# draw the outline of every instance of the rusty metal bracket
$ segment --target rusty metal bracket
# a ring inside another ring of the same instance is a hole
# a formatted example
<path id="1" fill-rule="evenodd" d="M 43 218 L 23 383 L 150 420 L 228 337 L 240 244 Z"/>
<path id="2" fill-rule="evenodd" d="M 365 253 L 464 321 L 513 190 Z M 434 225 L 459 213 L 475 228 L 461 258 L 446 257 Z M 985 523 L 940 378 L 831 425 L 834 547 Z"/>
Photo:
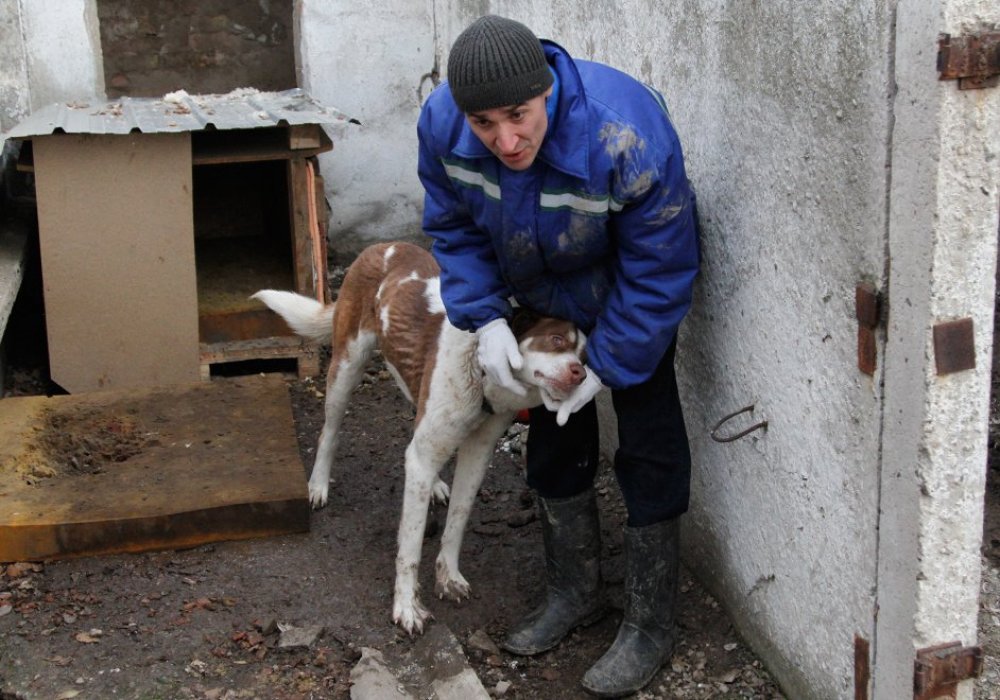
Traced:
<path id="1" fill-rule="evenodd" d="M 976 368 L 974 324 L 972 317 L 957 320 L 938 323 L 933 328 L 933 342 L 937 375 L 942 375 Z"/>
<path id="2" fill-rule="evenodd" d="M 938 44 L 937 67 L 939 74 L 939 80 L 958 80 L 958 89 L 982 89 L 1000 84 L 1000 32 L 993 31 L 968 34 L 956 37 L 946 34 L 939 36 Z"/>
<path id="3" fill-rule="evenodd" d="M 941 698 L 956 698 L 958 682 L 979 677 L 982 671 L 983 657 L 981 646 L 964 646 L 957 641 L 918 650 L 914 668 L 914 700 L 929 700 Z"/>
<path id="4" fill-rule="evenodd" d="M 714 427 L 711 432 L 711 438 L 717 442 L 724 443 L 732 442 L 757 430 L 766 430 L 768 425 L 766 420 L 757 423 L 735 434 L 726 436 L 719 436 L 718 431 L 728 421 L 744 413 L 753 413 L 755 406 L 751 405 L 723 417 Z"/>

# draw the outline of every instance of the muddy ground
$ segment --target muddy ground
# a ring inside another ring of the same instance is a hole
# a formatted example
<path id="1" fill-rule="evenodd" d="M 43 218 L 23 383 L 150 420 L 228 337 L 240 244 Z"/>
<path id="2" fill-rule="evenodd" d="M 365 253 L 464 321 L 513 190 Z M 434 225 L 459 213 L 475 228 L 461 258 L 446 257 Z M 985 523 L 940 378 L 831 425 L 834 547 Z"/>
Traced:
<path id="1" fill-rule="evenodd" d="M 0 567 L 0 694 L 1 700 L 75 698 L 349 698 L 349 673 L 364 646 L 382 649 L 412 642 L 390 622 L 396 533 L 403 483 L 402 458 L 414 415 L 386 372 L 375 367 L 356 392 L 327 507 L 313 513 L 308 534 L 215 544 L 190 550 L 96 557 Z M 446 625 L 464 646 L 468 658 L 487 690 L 507 698 L 557 699 L 587 697 L 578 685 L 580 677 L 613 639 L 620 612 L 572 636 L 555 651 L 530 660 L 491 648 L 511 625 L 539 601 L 542 594 L 540 529 L 532 496 L 523 483 L 519 425 L 501 442 L 480 494 L 463 547 L 462 571 L 473 587 L 472 599 L 461 605 L 429 598 L 436 625 Z M 680 596 L 681 641 L 674 658 L 640 698 L 706 698 L 719 696 L 767 699 L 784 697 L 740 639 L 717 603 L 684 572 Z M 609 470 L 603 469 L 599 484 L 606 567 L 613 602 L 620 604 L 623 507 Z M 322 382 L 287 379 L 305 480 L 322 420 Z M 434 505 L 421 568 L 423 591 L 433 591 L 433 565 L 445 509 Z M 38 370 L 12 368 L 8 394 L 51 391 Z M 322 635 L 306 647 L 278 649 L 283 628 L 322 626 Z M 75 475 L 85 490 L 88 473 Z"/>
<path id="2" fill-rule="evenodd" d="M 414 415 L 384 370 L 375 367 L 355 394 L 327 508 L 313 512 L 308 534 L 216 544 L 195 549 L 0 566 L 0 700 L 94 698 L 195 699 L 258 698 L 348 698 L 350 692 L 349 673 L 364 646 L 384 649 L 413 643 L 390 623 L 396 531 L 403 483 L 402 457 Z M 570 636 L 558 649 L 533 659 L 517 658 L 490 646 L 542 596 L 540 531 L 532 496 L 523 485 L 519 425 L 501 442 L 480 494 L 463 548 L 462 571 L 473 587 L 473 598 L 462 605 L 427 599 L 438 625 L 445 625 L 456 635 L 484 686 L 496 697 L 548 700 L 586 697 L 577 682 L 613 638 L 620 612 Z M 785 697 L 734 630 L 720 606 L 684 571 L 679 604 L 680 643 L 675 656 L 638 698 L 751 698 L 768 700 Z M 992 467 L 987 509 L 980 641 L 988 658 L 978 686 L 978 698 L 1000 698 L 1000 607 L 1000 480 Z M 605 547 L 604 558 L 613 601 L 620 606 L 623 505 L 606 466 L 598 482 Z M 287 379 L 305 480 L 322 418 L 322 381 Z M 7 370 L 6 394 L 52 392 L 42 368 L 12 366 Z M 444 515 L 444 508 L 434 505 L 424 552 L 422 587 L 433 591 L 432 564 Z M 322 635 L 305 646 L 281 650 L 282 629 L 322 626 Z M 1000 421 L 995 417 L 991 452 L 1000 451 Z M 77 475 L 85 489 L 87 473 Z"/>

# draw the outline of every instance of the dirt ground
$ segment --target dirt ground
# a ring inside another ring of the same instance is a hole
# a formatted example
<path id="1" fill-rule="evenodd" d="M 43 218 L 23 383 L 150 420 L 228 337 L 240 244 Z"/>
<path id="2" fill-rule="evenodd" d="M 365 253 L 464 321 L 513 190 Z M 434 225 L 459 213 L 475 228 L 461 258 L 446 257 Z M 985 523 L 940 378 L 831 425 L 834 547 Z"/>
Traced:
<path id="1" fill-rule="evenodd" d="M 403 483 L 402 457 L 414 415 L 386 372 L 375 366 L 359 389 L 345 423 L 346 439 L 334 471 L 329 506 L 313 513 L 308 534 L 213 544 L 189 550 L 93 557 L 40 564 L 24 563 L 0 568 L 0 700 L 79 698 L 349 698 L 349 673 L 364 646 L 382 649 L 412 642 L 390 623 L 396 534 Z M 460 606 L 428 596 L 436 624 L 446 625 L 462 643 L 472 667 L 493 695 L 517 699 L 584 698 L 578 679 L 613 639 L 620 613 L 616 610 L 601 623 L 577 632 L 554 651 L 533 659 L 519 658 L 493 648 L 508 627 L 538 602 L 543 592 L 540 533 L 533 498 L 523 484 L 520 424 L 501 442 L 480 494 L 463 547 L 462 571 L 473 587 L 473 598 Z M 680 594 L 681 642 L 673 659 L 639 698 L 784 697 L 733 629 L 720 607 L 685 571 Z M 606 567 L 613 602 L 620 606 L 623 507 L 609 470 L 603 469 L 599 484 Z M 305 480 L 322 420 L 322 381 L 287 379 Z M 422 567 L 422 590 L 433 591 L 433 565 L 445 508 L 433 505 Z M 8 393 L 44 393 L 48 388 L 38 370 L 13 369 Z M 323 633 L 309 646 L 281 650 L 282 629 L 322 625 Z"/>
<path id="2" fill-rule="evenodd" d="M 344 428 L 348 436 L 335 467 L 329 506 L 313 513 L 308 534 L 214 544 L 193 549 L 0 566 L 0 700 L 93 698 L 194 699 L 269 698 L 348 698 L 350 671 L 365 646 L 383 649 L 413 643 L 390 623 L 396 529 L 403 483 L 402 456 L 414 415 L 385 371 L 375 366 L 358 390 Z M 463 550 L 462 571 L 473 587 L 473 598 L 460 606 L 428 596 L 436 625 L 446 625 L 462 644 L 473 668 L 494 697 L 543 700 L 585 698 L 579 678 L 613 639 L 620 612 L 589 628 L 575 632 L 558 649 L 533 659 L 518 658 L 494 648 L 508 627 L 536 604 L 542 595 L 540 531 L 532 496 L 523 485 L 520 425 L 516 425 L 499 446 L 472 517 Z M 638 698 L 749 698 L 769 700 L 785 697 L 731 625 L 721 607 L 684 571 L 679 604 L 680 642 L 674 657 Z M 1000 477 L 1000 461 L 992 460 L 985 527 L 980 640 L 987 658 L 976 697 L 1000 699 Z M 621 605 L 623 507 L 607 467 L 599 477 L 605 568 L 613 603 Z M 305 479 L 322 419 L 322 381 L 287 379 Z M 50 392 L 43 369 L 8 367 L 7 395 Z M 433 506 L 421 571 L 423 591 L 433 591 L 432 565 L 444 516 L 443 506 Z M 320 637 L 304 646 L 279 648 L 284 630 L 322 626 Z M 1000 418 L 994 417 L 991 453 L 1000 454 Z"/>

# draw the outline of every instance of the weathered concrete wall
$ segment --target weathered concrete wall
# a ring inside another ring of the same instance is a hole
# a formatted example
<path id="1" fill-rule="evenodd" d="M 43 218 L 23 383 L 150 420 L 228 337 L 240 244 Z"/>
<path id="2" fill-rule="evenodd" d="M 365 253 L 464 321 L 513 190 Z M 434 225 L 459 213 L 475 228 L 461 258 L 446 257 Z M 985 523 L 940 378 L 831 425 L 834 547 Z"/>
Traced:
<path id="1" fill-rule="evenodd" d="M 0 78 L 0 132 L 4 132 L 12 127 L 29 112 L 27 64 L 24 39 L 21 27 L 21 14 L 18 0 L 0 0 Z"/>
<path id="2" fill-rule="evenodd" d="M 884 691 L 909 681 L 914 649 L 954 640 L 973 645 L 977 634 L 976 603 L 979 595 L 981 526 L 987 450 L 1000 169 L 1000 93 L 996 89 L 959 91 L 955 82 L 941 82 L 925 68 L 941 31 L 955 35 L 1000 24 L 1000 6 L 988 0 L 943 0 L 925 3 L 914 0 L 899 4 L 896 46 L 896 80 L 900 91 L 895 101 L 889 241 L 891 306 L 886 351 L 886 391 L 882 485 L 883 516 L 880 535 L 878 636 L 892 641 L 881 644 L 875 689 Z M 971 317 L 975 327 L 975 369 L 938 376 L 932 334 L 935 323 Z M 971 683 L 966 683 L 958 697 L 972 697 Z"/>
<path id="3" fill-rule="evenodd" d="M 338 138 L 333 152 L 319 157 L 331 208 L 331 252 L 338 261 L 349 261 L 352 255 L 373 240 L 405 238 L 421 241 L 420 220 L 423 198 L 416 172 L 416 123 L 422 99 L 434 86 L 436 63 L 434 7 L 430 2 L 343 5 L 316 0 L 298 0 L 296 8 L 300 86 L 324 103 L 333 105 L 363 123 Z"/>
<path id="4" fill-rule="evenodd" d="M 790 698 L 836 698 L 853 696 L 854 635 L 873 640 L 877 520 L 880 382 L 857 372 L 854 288 L 861 279 L 883 286 L 890 26 L 887 2 L 804 4 L 790 1 L 765 3 L 687 2 L 673 4 L 627 3 L 607 11 L 568 3 L 496 2 L 495 11 L 521 18 L 581 56 L 605 61 L 645 79 L 663 92 L 683 141 L 704 224 L 704 264 L 694 311 L 684 327 L 679 365 L 695 463 L 693 505 L 685 527 L 687 560 L 733 614 L 738 626 L 780 678 Z M 765 418 L 769 429 L 729 444 L 714 443 L 708 432 L 720 418 L 750 404 L 757 408 L 725 430 L 731 432 Z M 610 22 L 615 32 L 596 31 Z"/>
<path id="5" fill-rule="evenodd" d="M 95 0 L 34 0 L 20 4 L 22 34 L 27 58 L 26 69 L 29 80 L 30 106 L 32 110 L 62 100 L 84 99 L 94 96 L 103 98 L 105 94 L 99 31 Z"/>
<path id="6" fill-rule="evenodd" d="M 22 0 L 0 0 L 0 133 L 9 130 L 34 109 L 56 101 L 103 96 L 104 86 L 101 76 L 101 59 L 95 0 L 33 0 L 29 3 Z M 7 141 L 0 135 L 0 152 Z M 5 164 L 0 161 L 0 178 Z"/>

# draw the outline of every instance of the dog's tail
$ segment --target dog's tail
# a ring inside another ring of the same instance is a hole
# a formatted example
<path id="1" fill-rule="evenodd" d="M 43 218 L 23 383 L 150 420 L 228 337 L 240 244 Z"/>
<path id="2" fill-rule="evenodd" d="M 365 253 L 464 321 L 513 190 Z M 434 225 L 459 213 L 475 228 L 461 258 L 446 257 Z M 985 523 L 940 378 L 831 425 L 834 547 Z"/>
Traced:
<path id="1" fill-rule="evenodd" d="M 331 341 L 334 304 L 325 305 L 314 299 L 293 292 L 265 289 L 255 293 L 250 297 L 259 300 L 284 319 L 290 328 L 300 336 L 322 344 L 327 344 Z"/>

